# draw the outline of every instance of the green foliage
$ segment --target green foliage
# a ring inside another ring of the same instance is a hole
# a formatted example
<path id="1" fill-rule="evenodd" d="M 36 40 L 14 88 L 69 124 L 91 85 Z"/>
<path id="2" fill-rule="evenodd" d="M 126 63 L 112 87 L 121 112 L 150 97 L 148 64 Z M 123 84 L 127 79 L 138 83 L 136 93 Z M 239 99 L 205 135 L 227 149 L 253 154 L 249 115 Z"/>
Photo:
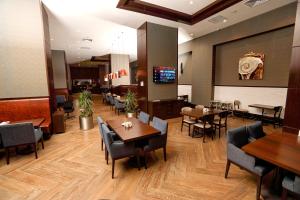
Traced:
<path id="1" fill-rule="evenodd" d="M 79 100 L 80 116 L 81 117 L 87 117 L 92 116 L 93 112 L 93 108 L 92 95 L 89 91 L 86 90 L 81 93 L 80 92 Z"/>
<path id="2" fill-rule="evenodd" d="M 128 90 L 127 94 L 125 96 L 125 111 L 128 113 L 134 113 L 136 110 L 138 106 L 137 100 L 136 98 L 136 94 L 129 90 Z"/>

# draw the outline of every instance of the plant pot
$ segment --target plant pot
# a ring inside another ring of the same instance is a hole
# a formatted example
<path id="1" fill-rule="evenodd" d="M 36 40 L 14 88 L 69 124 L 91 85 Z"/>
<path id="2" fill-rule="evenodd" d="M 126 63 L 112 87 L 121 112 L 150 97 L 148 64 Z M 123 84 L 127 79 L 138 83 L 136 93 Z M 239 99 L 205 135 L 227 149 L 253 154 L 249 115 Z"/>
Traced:
<path id="1" fill-rule="evenodd" d="M 130 118 L 132 118 L 134 114 L 135 113 L 127 113 L 127 117 Z"/>
<path id="2" fill-rule="evenodd" d="M 90 117 L 79 117 L 80 129 L 83 130 L 88 130 L 93 128 L 94 127 L 93 120 L 93 116 L 88 116 Z"/>

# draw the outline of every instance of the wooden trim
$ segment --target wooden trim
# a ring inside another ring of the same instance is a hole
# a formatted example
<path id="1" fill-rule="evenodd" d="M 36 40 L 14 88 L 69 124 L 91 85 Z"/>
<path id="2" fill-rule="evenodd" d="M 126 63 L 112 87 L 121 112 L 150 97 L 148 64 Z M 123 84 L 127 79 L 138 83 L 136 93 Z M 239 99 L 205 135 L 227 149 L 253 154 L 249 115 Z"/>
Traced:
<path id="1" fill-rule="evenodd" d="M 192 84 L 177 84 L 180 85 L 191 85 L 192 87 Z"/>
<path id="2" fill-rule="evenodd" d="M 30 99 L 39 99 L 48 98 L 49 100 L 50 96 L 37 96 L 35 97 L 20 97 L 6 98 L 0 98 L 0 101 L 3 101 L 6 100 L 4 101 L 9 100 L 15 100 Z"/>
<path id="3" fill-rule="evenodd" d="M 251 86 L 237 85 L 214 85 L 212 86 L 216 86 L 231 87 L 257 87 L 264 88 L 262 87 L 269 88 L 288 88 L 288 86 Z"/>
<path id="4" fill-rule="evenodd" d="M 190 25 L 193 25 L 199 22 L 212 16 L 217 13 L 226 9 L 242 1 L 243 0 L 217 0 L 204 8 L 191 15 L 186 13 L 171 9 L 157 5 L 146 2 L 139 0 L 119 0 L 117 7 L 118 8 L 131 11 L 149 15 L 170 20 Z"/>
<path id="5" fill-rule="evenodd" d="M 224 45 L 225 44 L 237 41 L 250 38 L 265 34 L 273 32 L 287 28 L 295 26 L 295 23 L 294 23 L 287 25 L 276 28 L 261 32 L 247 36 L 237 38 L 232 40 L 228 40 L 228 41 L 216 44 L 214 46 Z"/>

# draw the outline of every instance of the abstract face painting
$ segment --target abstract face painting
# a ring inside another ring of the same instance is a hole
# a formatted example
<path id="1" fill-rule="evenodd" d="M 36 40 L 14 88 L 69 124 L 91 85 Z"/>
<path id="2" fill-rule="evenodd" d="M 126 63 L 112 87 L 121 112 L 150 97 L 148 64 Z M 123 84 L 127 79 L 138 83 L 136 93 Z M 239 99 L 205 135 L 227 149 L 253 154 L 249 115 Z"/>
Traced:
<path id="1" fill-rule="evenodd" d="M 264 54 L 251 52 L 246 54 L 239 60 L 239 80 L 261 80 L 263 79 L 264 65 Z"/>

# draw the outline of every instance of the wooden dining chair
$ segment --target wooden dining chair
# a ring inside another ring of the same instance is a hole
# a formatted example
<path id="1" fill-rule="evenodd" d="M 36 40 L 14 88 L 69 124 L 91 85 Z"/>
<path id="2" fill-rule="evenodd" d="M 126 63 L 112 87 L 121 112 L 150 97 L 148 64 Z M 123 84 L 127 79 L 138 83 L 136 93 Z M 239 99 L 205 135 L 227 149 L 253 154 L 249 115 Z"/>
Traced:
<path id="1" fill-rule="evenodd" d="M 214 123 L 213 123 L 215 127 L 215 130 L 217 130 L 218 128 L 219 136 L 220 139 L 221 128 L 225 128 L 225 134 L 227 131 L 227 120 L 229 112 L 227 111 L 222 111 L 224 112 L 221 112 L 218 114 L 218 118 L 216 119 L 214 119 Z"/>
<path id="2" fill-rule="evenodd" d="M 190 135 L 191 126 L 195 124 L 197 122 L 196 119 L 192 118 L 193 117 L 186 116 L 182 113 L 187 112 L 188 112 L 192 110 L 192 108 L 188 107 L 183 107 L 181 110 L 182 115 L 181 130 L 181 131 L 183 130 L 183 126 L 189 127 L 188 128 L 188 133 L 189 137 Z"/>
<path id="3" fill-rule="evenodd" d="M 204 115 L 201 120 L 200 122 L 200 120 L 196 123 L 193 125 L 193 129 L 192 136 L 193 138 L 195 135 L 195 133 L 202 134 L 203 138 L 203 143 L 205 143 L 205 139 L 206 135 L 210 134 L 213 141 L 214 133 L 215 135 L 214 122 L 214 114 L 210 114 L 208 115 Z"/>

